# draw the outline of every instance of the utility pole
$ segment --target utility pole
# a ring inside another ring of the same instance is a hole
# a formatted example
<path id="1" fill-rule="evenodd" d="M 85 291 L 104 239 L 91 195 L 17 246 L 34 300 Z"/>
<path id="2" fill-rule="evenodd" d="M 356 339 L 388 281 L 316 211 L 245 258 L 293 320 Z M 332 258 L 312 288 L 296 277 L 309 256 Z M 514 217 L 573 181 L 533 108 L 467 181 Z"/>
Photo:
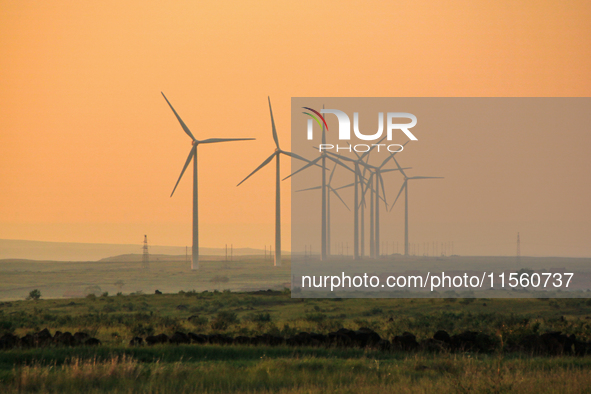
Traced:
<path id="1" fill-rule="evenodd" d="M 520 254 L 521 256 L 520 249 L 520 235 L 518 231 L 517 238 L 517 246 L 516 255 L 518 262 L 520 259 Z"/>

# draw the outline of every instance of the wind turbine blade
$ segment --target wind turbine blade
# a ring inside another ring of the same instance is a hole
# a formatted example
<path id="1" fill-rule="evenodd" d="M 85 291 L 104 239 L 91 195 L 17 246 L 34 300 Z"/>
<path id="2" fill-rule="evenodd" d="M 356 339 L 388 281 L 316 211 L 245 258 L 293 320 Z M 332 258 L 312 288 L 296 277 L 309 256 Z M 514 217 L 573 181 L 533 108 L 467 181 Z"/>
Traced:
<path id="1" fill-rule="evenodd" d="M 386 158 L 378 168 L 382 168 L 389 160 L 394 158 L 394 154 L 395 155 L 400 152 L 390 152 L 390 155 L 387 157 Z M 402 146 L 403 147 L 407 145 L 410 141 L 406 141 Z"/>
<path id="2" fill-rule="evenodd" d="M 372 180 L 374 174 L 375 173 L 371 172 L 369 178 L 369 179 L 364 178 L 360 181 L 362 182 L 361 199 L 359 206 L 363 205 L 364 207 L 365 205 L 365 198 L 366 194 L 369 189 L 371 180 Z M 365 173 L 365 169 L 364 167 L 364 171 Z"/>
<path id="3" fill-rule="evenodd" d="M 365 196 L 370 187 L 371 181 L 374 175 L 374 173 L 372 172 L 368 180 L 364 183 L 364 187 L 362 191 L 362 201 L 364 204 L 365 200 Z"/>
<path id="4" fill-rule="evenodd" d="M 404 188 L 405 188 L 407 183 L 406 179 L 403 183 L 403 184 L 395 200 L 390 209 L 390 212 L 397 201 Z"/>
<path id="5" fill-rule="evenodd" d="M 399 170 L 405 178 L 408 178 L 405 173 L 404 171 L 397 161 L 393 156 L 391 156 L 394 161 L 396 164 Z"/>
<path id="6" fill-rule="evenodd" d="M 181 125 L 183 129 L 190 138 L 195 141 L 196 139 L 192 134 L 188 128 L 175 110 L 162 91 L 161 93 L 170 107 Z"/>
<path id="7" fill-rule="evenodd" d="M 372 145 L 368 151 L 363 153 L 361 156 L 361 158 L 363 158 L 367 155 L 369 155 L 371 151 L 374 147 L 375 146 L 379 144 L 385 139 L 387 138 L 387 134 L 386 136 L 382 137 L 376 144 Z"/>
<path id="8" fill-rule="evenodd" d="M 255 138 L 211 138 L 205 140 L 199 141 L 200 144 L 217 143 L 221 142 L 240 141 L 251 140 L 255 140 Z"/>
<path id="9" fill-rule="evenodd" d="M 350 183 L 350 184 L 339 187 L 334 189 L 335 190 L 339 190 L 350 187 L 354 186 L 354 183 Z"/>
<path id="10" fill-rule="evenodd" d="M 342 160 L 348 161 L 354 163 L 358 163 L 358 160 L 352 159 L 345 156 L 344 156 L 330 152 L 329 153 L 328 151 L 324 153 L 326 153 L 331 156 L 333 156 Z M 317 149 L 315 146 L 314 149 Z"/>
<path id="11" fill-rule="evenodd" d="M 369 171 L 369 165 L 368 163 L 369 159 L 369 155 L 367 155 L 364 163 L 365 163 L 362 174 L 363 178 L 366 179 L 365 177 L 366 171 Z M 364 159 L 360 158 L 361 161 L 364 161 L 362 160 Z"/>
<path id="12" fill-rule="evenodd" d="M 305 189 L 296 190 L 296 192 L 308 191 L 312 190 L 316 190 L 321 189 L 321 186 L 315 186 L 317 187 L 313 187 Z"/>
<path id="13" fill-rule="evenodd" d="M 373 167 L 369 165 L 368 165 L 362 161 L 353 159 L 340 155 L 330 152 L 326 152 L 327 156 L 326 157 L 334 162 L 338 162 L 341 166 L 343 166 L 351 171 L 355 173 L 355 171 L 344 165 L 339 159 L 353 163 L 357 165 L 362 166 Z M 366 180 L 365 176 L 359 172 L 358 176 L 359 174 L 360 179 Z"/>
<path id="14" fill-rule="evenodd" d="M 400 170 L 396 168 L 397 169 L 385 169 L 381 170 L 382 173 L 387 172 L 400 171 Z M 412 169 L 412 167 L 404 167 L 406 168 L 401 168 L 404 170 Z"/>
<path id="15" fill-rule="evenodd" d="M 339 199 L 345 206 L 350 212 L 350 209 L 341 197 L 336 190 L 331 187 L 330 186 L 330 191 L 332 191 Z"/>
<path id="16" fill-rule="evenodd" d="M 318 158 L 312 161 L 308 161 L 308 164 L 300 168 L 300 169 L 289 175 L 283 179 L 281 180 L 285 180 L 300 172 L 309 167 L 316 164 L 322 157 L 323 156 L 319 156 Z"/>
<path id="17" fill-rule="evenodd" d="M 354 170 L 350 168 L 339 160 L 338 158 L 334 158 L 330 156 L 326 156 L 326 158 L 338 164 L 344 168 L 345 168 L 350 171 L 354 173 L 356 172 Z M 321 155 L 320 157 L 322 157 Z"/>
<path id="18" fill-rule="evenodd" d="M 359 154 L 355 149 L 351 149 L 356 156 L 357 158 L 357 160 L 362 160 L 361 156 Z M 351 148 L 351 144 L 348 142 L 347 142 L 349 147 Z"/>
<path id="19" fill-rule="evenodd" d="M 275 126 L 273 114 L 270 99 L 270 97 L 268 97 L 269 106 L 270 110 L 270 114 L 272 123 L 272 130 L 273 136 L 276 146 L 277 149 L 280 149 L 279 144 L 278 138 L 276 130 L 276 126 Z"/>
<path id="20" fill-rule="evenodd" d="M 184 173 L 191 161 L 195 153 L 196 148 L 197 150 L 197 145 L 193 145 L 195 146 L 192 146 L 189 154 L 184 166 L 178 179 L 175 185 L 170 197 L 172 197 Z"/>
<path id="21" fill-rule="evenodd" d="M 310 160 L 306 159 L 301 156 L 294 153 L 282 150 L 279 150 L 279 152 L 291 157 L 298 159 L 307 163 L 310 163 Z M 317 165 L 320 167 L 322 166 Z"/>
<path id="22" fill-rule="evenodd" d="M 420 176 L 416 176 L 414 177 L 410 177 L 407 179 L 445 179 L 442 177 L 428 177 Z"/>
<path id="23" fill-rule="evenodd" d="M 328 181 L 328 185 L 330 185 L 334 174 L 337 166 L 337 164 L 336 162 L 333 168 Z"/>
<path id="24" fill-rule="evenodd" d="M 377 174 L 377 178 L 378 176 L 380 180 L 380 185 L 382 190 L 383 198 L 383 200 L 387 208 L 386 196 L 384 184 L 383 179 L 380 172 L 378 170 Z"/>
<path id="25" fill-rule="evenodd" d="M 266 165 L 274 158 L 277 153 L 278 152 L 275 152 L 270 156 L 260 165 L 245 178 L 236 186 L 238 186 L 248 179 L 251 176 Z"/>

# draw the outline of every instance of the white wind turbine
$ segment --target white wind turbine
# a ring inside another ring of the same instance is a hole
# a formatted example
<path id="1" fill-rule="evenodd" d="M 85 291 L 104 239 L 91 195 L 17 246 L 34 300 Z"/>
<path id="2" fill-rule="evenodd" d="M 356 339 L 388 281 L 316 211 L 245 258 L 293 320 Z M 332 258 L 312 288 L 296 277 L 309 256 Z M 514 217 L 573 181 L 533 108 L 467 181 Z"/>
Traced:
<path id="1" fill-rule="evenodd" d="M 198 217 L 198 171 L 197 148 L 199 144 L 205 144 L 225 142 L 249 140 L 254 140 L 254 138 L 212 138 L 204 140 L 197 140 L 175 110 L 164 94 L 161 92 L 163 96 L 175 115 L 186 134 L 192 139 L 192 146 L 189 154 L 179 177 L 171 194 L 172 197 L 185 171 L 193 158 L 193 207 L 192 240 L 192 256 L 191 269 L 194 270 L 198 269 L 199 257 Z"/>
<path id="2" fill-rule="evenodd" d="M 331 184 L 334 173 L 336 169 L 337 163 L 335 163 L 326 186 L 328 190 L 327 196 L 326 207 L 326 255 L 331 257 L 331 193 L 337 196 L 338 198 L 350 212 L 350 209 L 345 202 L 341 197 L 338 192 L 338 190 L 354 186 L 353 183 L 339 187 L 335 188 L 332 187 Z M 299 190 L 295 192 L 300 192 L 314 190 L 322 190 L 322 185 Z"/>
<path id="3" fill-rule="evenodd" d="M 247 180 L 251 176 L 270 162 L 275 158 L 276 160 L 276 193 L 275 204 L 276 202 L 275 211 L 275 257 L 274 266 L 281 266 L 281 221 L 280 212 L 281 214 L 280 205 L 280 155 L 283 154 L 306 162 L 310 162 L 297 154 L 280 149 L 271 105 L 269 97 L 268 99 L 272 126 L 272 133 L 276 148 L 274 152 L 260 165 L 238 184 L 238 186 Z"/>
<path id="4" fill-rule="evenodd" d="M 404 181 L 402 186 L 395 200 L 390 209 L 392 209 L 403 190 L 405 191 L 405 243 L 404 247 L 405 251 L 405 255 L 408 256 L 409 252 L 409 248 L 408 221 L 408 180 L 429 179 L 443 179 L 443 177 L 430 177 L 420 176 L 408 177 L 393 155 L 391 155 L 392 159 L 394 160 L 400 171 L 404 177 Z"/>

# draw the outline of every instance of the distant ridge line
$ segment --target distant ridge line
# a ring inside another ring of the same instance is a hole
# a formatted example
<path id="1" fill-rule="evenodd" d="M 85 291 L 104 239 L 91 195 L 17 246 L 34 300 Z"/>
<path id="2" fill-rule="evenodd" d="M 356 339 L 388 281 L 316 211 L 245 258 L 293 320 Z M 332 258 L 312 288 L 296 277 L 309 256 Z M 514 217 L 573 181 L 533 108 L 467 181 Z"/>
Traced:
<path id="1" fill-rule="evenodd" d="M 15 260 L 69 261 L 97 261 L 117 256 L 126 255 L 141 254 L 142 243 L 132 244 L 85 243 L 4 239 L 0 239 L 0 260 L 8 259 Z M 186 248 L 182 246 L 173 246 L 151 245 L 149 250 L 151 255 L 166 255 L 185 256 Z M 265 249 L 245 248 L 233 248 L 233 256 L 252 255 L 265 255 Z M 225 255 L 226 248 L 200 248 L 200 253 L 204 255 L 219 256 Z"/>

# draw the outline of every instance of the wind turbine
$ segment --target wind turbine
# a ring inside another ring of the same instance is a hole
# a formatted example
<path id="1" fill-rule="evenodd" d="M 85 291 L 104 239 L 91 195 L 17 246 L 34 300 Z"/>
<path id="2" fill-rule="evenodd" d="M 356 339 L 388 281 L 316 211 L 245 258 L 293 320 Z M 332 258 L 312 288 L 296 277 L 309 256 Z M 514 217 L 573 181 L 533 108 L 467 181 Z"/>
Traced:
<path id="1" fill-rule="evenodd" d="M 375 179 L 376 185 L 375 205 L 373 204 L 373 200 L 371 200 L 373 208 L 372 214 L 375 219 L 375 229 L 372 228 L 375 237 L 370 237 L 370 241 L 373 242 L 372 246 L 373 256 L 371 257 L 380 257 L 380 231 L 379 204 L 380 206 L 379 197 L 379 193 L 380 185 L 384 197 L 382 200 L 384 201 L 386 210 L 388 209 L 387 204 L 385 200 L 386 196 L 385 195 L 384 182 L 381 174 L 382 172 L 401 171 L 405 169 L 411 169 L 409 168 L 400 168 L 400 166 L 396 169 L 382 169 L 389 160 L 394 158 L 394 157 L 400 151 L 390 152 L 390 155 L 383 161 L 381 165 L 371 167 L 373 171 L 372 175 L 376 175 Z M 408 143 L 408 141 L 402 145 L 402 150 Z M 373 195 L 373 188 L 372 190 L 372 197 Z"/>
<path id="2" fill-rule="evenodd" d="M 281 233 L 280 200 L 280 155 L 283 154 L 306 162 L 310 162 L 299 155 L 280 149 L 280 148 L 271 105 L 270 98 L 268 98 L 272 127 L 272 133 L 276 148 L 274 152 L 260 165 L 238 184 L 238 186 L 247 180 L 252 175 L 272 161 L 274 157 L 276 160 L 276 196 L 275 219 L 275 257 L 274 266 L 281 266 Z"/>
<path id="3" fill-rule="evenodd" d="M 425 179 L 443 179 L 443 177 L 428 177 L 420 176 L 408 177 L 395 158 L 391 155 L 392 159 L 394 160 L 400 171 L 405 178 L 402 186 L 390 210 L 391 211 L 396 202 L 403 190 L 405 191 L 405 244 L 404 246 L 405 250 L 405 254 L 407 257 L 409 253 L 408 232 L 408 180 Z"/>
<path id="4" fill-rule="evenodd" d="M 399 171 L 398 169 L 381 169 L 387 163 L 385 162 L 378 167 L 365 164 L 371 173 L 365 185 L 362 185 L 362 195 L 360 205 L 362 215 L 365 202 L 365 197 L 369 189 L 371 191 L 370 198 L 370 258 L 379 257 L 379 236 L 380 232 L 379 217 L 379 200 L 383 201 L 387 208 L 386 198 L 382 173 L 386 172 Z M 362 226 L 361 228 L 362 236 L 364 230 Z M 382 196 L 380 196 L 380 187 L 382 192 Z M 376 184 L 374 185 L 374 178 Z"/>
<path id="5" fill-rule="evenodd" d="M 332 179 L 338 163 L 335 163 L 326 186 L 328 190 L 326 206 L 326 255 L 329 256 L 331 255 L 331 193 L 337 196 L 338 198 L 349 211 L 350 210 L 346 203 L 341 197 L 338 192 L 338 190 L 353 186 L 353 183 L 339 187 L 335 188 L 331 186 Z M 322 185 L 312 187 L 295 191 L 299 192 L 322 189 Z"/>
<path id="6" fill-rule="evenodd" d="M 165 93 L 161 92 L 186 134 L 192 139 L 192 146 L 189 154 L 179 177 L 171 194 L 172 197 L 185 171 L 193 158 L 193 201 L 192 246 L 192 256 L 191 269 L 194 270 L 198 269 L 199 257 L 198 217 L 198 171 L 197 148 L 199 144 L 205 144 L 225 142 L 249 140 L 254 140 L 254 138 L 212 138 L 204 140 L 197 140 L 175 110 L 164 94 Z"/>
<path id="7" fill-rule="evenodd" d="M 326 192 L 329 190 L 326 180 L 326 159 L 333 161 L 335 165 L 339 165 L 352 172 L 356 172 L 344 164 L 339 159 L 327 155 L 326 152 L 322 151 L 319 156 L 291 174 L 282 180 L 285 180 L 310 167 L 314 165 L 322 168 L 322 183 L 319 188 L 322 190 L 321 213 L 321 261 L 327 260 L 330 248 L 327 244 L 327 240 L 329 239 L 327 221 L 327 198 L 325 198 L 331 194 Z M 325 142 L 324 126 L 323 129 L 323 137 L 322 141 Z M 311 147 L 315 150 L 319 148 Z M 321 160 L 321 165 L 317 164 Z"/>
<path id="8" fill-rule="evenodd" d="M 359 167 L 363 167 L 369 169 L 376 169 L 377 167 L 369 165 L 363 160 L 366 155 L 368 155 L 371 149 L 361 155 L 357 155 L 357 159 L 354 159 L 327 151 L 329 158 L 336 158 L 353 163 L 355 176 L 354 185 L 354 223 L 353 227 L 354 233 L 354 259 L 359 259 L 363 256 L 360 254 L 359 241 L 359 212 L 362 205 L 359 201 L 359 189 L 361 184 L 362 198 L 363 196 L 363 187 L 366 183 L 366 180 Z M 378 170 L 376 178 L 381 176 Z M 380 197 L 378 192 L 376 199 L 376 202 Z M 378 183 L 375 190 L 379 187 Z"/>

